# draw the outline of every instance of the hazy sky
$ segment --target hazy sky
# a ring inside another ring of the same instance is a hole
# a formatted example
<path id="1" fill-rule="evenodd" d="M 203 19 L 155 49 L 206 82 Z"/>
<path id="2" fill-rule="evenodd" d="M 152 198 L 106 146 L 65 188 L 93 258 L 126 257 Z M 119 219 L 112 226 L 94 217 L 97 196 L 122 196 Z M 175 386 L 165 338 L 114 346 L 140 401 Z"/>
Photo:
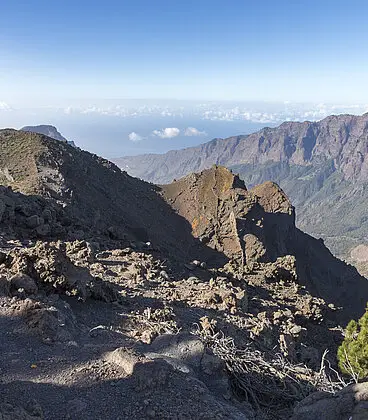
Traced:
<path id="1" fill-rule="evenodd" d="M 0 100 L 14 106 L 33 105 L 67 105 L 69 101 L 93 98 L 168 98 L 202 100 L 266 100 L 366 102 L 368 97 L 368 50 L 368 1 L 312 0 L 308 1 L 186 0 L 55 0 L 51 1 L 31 0 L 0 0 Z"/>

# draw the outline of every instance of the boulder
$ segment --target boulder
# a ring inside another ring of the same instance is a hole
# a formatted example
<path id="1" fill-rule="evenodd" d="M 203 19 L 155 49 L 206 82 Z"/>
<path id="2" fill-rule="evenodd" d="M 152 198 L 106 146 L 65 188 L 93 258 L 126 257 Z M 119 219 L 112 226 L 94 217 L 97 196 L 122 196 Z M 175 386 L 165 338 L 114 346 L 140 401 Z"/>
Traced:
<path id="1" fill-rule="evenodd" d="M 20 332 L 32 333 L 38 336 L 47 343 L 56 342 L 71 342 L 73 339 L 72 333 L 75 327 L 75 319 L 69 305 L 61 300 L 56 300 L 53 305 L 38 302 L 35 300 L 28 298 L 19 302 L 17 306 L 17 313 L 22 316 L 25 322 L 24 327 L 20 329 Z"/>
<path id="2" fill-rule="evenodd" d="M 330 394 L 322 392 L 317 392 L 310 395 L 299 403 L 294 410 L 292 420 L 346 420 L 350 419 L 355 420 L 364 420 L 368 419 L 368 382 L 358 384 L 350 385 L 335 394 Z"/>
<path id="3" fill-rule="evenodd" d="M 38 290 L 38 288 L 36 282 L 31 277 L 26 274 L 22 273 L 17 273 L 19 274 L 16 274 L 10 278 L 11 288 L 12 289 L 14 290 L 23 289 L 26 294 L 36 294 Z"/>
<path id="4" fill-rule="evenodd" d="M 134 382 L 134 386 L 137 391 L 156 388 L 165 385 L 170 373 L 174 369 L 165 360 L 159 359 L 152 359 L 131 349 L 123 348 L 118 348 L 107 355 L 107 360 L 121 367 L 127 375 L 131 376 Z"/>
<path id="5" fill-rule="evenodd" d="M 145 356 L 138 353 L 131 349 L 121 347 L 107 354 L 107 360 L 121 367 L 128 375 L 132 375 L 135 367 L 139 363 L 144 363 L 149 361 L 145 357 Z"/>
<path id="6" fill-rule="evenodd" d="M 173 373 L 173 368 L 166 361 L 161 359 L 150 361 L 147 363 L 139 363 L 135 366 L 133 379 L 134 383 L 134 387 L 137 392 L 142 391 L 155 389 L 165 387 L 167 383 L 169 378 Z"/>
<path id="7" fill-rule="evenodd" d="M 187 364 L 193 368 L 199 368 L 205 349 L 204 343 L 196 336 L 186 333 L 181 333 L 176 335 L 172 334 L 164 334 L 156 338 L 151 345 L 147 346 L 145 350 L 151 353 L 156 353 L 174 359 L 180 360 Z"/>
<path id="8" fill-rule="evenodd" d="M 37 215 L 32 215 L 26 219 L 26 223 L 27 227 L 32 228 L 30 229 L 36 228 L 42 224 L 43 224 L 43 219 Z"/>

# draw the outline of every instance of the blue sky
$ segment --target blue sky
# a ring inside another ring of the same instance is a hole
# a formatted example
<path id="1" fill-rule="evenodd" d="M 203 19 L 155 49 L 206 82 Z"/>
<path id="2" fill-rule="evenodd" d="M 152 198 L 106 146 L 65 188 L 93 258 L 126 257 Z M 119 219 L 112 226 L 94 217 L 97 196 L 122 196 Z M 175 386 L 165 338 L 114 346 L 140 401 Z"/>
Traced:
<path id="1" fill-rule="evenodd" d="M 305 1 L 189 0 L 185 1 L 175 0 L 103 0 L 55 0 L 51 1 L 31 0 L 0 0 L 0 100 L 18 106 L 27 104 L 48 106 L 86 99 L 141 98 L 165 98 L 198 100 L 335 101 L 350 103 L 368 101 L 368 31 L 367 27 L 368 3 L 364 1 L 315 0 Z"/>

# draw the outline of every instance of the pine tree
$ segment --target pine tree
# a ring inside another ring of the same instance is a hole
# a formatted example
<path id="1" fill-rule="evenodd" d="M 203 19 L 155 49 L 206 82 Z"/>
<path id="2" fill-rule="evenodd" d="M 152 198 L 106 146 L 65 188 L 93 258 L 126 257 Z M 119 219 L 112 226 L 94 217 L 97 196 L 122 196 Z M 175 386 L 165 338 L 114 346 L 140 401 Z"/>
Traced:
<path id="1" fill-rule="evenodd" d="M 345 332 L 345 338 L 338 350 L 338 355 L 339 366 L 342 372 L 353 376 L 357 379 L 368 378 L 368 306 L 365 313 L 357 322 L 353 320 L 349 322 Z"/>

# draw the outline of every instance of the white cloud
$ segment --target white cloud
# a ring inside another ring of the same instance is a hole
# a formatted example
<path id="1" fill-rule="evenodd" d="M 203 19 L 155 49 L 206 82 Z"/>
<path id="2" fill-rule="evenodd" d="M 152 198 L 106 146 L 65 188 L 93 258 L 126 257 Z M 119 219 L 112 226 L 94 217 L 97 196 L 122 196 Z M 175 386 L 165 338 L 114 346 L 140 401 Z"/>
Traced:
<path id="1" fill-rule="evenodd" d="M 63 110 L 65 114 L 69 115 L 73 113 L 74 110 L 73 107 L 69 106 L 65 108 L 63 109 L 65 110 Z"/>
<path id="2" fill-rule="evenodd" d="M 208 134 L 204 131 L 201 131 L 196 128 L 192 127 L 189 127 L 185 130 L 184 135 L 187 136 L 204 136 Z"/>
<path id="3" fill-rule="evenodd" d="M 145 138 L 141 136 L 135 132 L 131 132 L 128 136 L 128 138 L 129 140 L 134 142 L 138 142 L 144 139 Z"/>
<path id="4" fill-rule="evenodd" d="M 165 128 L 161 130 L 155 130 L 151 133 L 155 136 L 156 136 L 160 137 L 164 139 L 176 137 L 180 134 L 180 129 L 175 127 L 171 127 L 169 128 Z"/>
<path id="5" fill-rule="evenodd" d="M 6 102 L 0 101 L 0 110 L 10 111 L 12 109 Z"/>

